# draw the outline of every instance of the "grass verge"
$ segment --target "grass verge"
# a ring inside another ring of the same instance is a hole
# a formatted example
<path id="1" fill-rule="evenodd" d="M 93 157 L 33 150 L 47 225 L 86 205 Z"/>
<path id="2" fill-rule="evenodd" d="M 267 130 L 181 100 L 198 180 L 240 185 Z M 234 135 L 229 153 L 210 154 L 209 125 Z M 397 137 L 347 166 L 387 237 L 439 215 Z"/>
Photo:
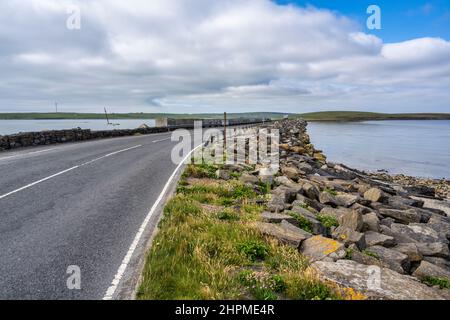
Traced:
<path id="1" fill-rule="evenodd" d="M 265 207 L 258 202 L 258 186 L 250 187 L 234 179 L 227 181 L 213 179 L 211 173 L 214 168 L 189 165 L 184 173 L 176 194 L 166 205 L 159 229 L 146 260 L 142 281 L 138 290 L 137 299 L 175 300 L 180 299 L 258 299 L 264 300 L 281 299 L 331 299 L 354 298 L 354 293 L 343 290 L 332 284 L 323 282 L 318 277 L 308 266 L 308 262 L 294 249 L 278 243 L 275 239 L 265 237 L 256 229 L 255 225 Z"/>

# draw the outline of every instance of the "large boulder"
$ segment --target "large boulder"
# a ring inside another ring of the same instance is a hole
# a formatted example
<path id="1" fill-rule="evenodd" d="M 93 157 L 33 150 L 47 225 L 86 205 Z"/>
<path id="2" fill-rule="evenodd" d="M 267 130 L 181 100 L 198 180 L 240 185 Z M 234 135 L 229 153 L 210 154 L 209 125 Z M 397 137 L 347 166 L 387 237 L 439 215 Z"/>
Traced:
<path id="1" fill-rule="evenodd" d="M 383 191 L 378 188 L 372 188 L 364 192 L 364 199 L 374 202 L 384 202 L 386 201 L 388 197 L 387 196 Z"/>
<path id="2" fill-rule="evenodd" d="M 294 248 L 299 248 L 300 244 L 308 237 L 302 232 L 295 232 L 280 225 L 270 223 L 258 222 L 256 225 L 257 228 L 262 234 L 276 238 L 280 242 Z"/>
<path id="3" fill-rule="evenodd" d="M 437 243 L 416 243 L 416 245 L 420 253 L 424 256 L 439 257 L 444 258 L 450 260 L 450 253 L 448 245 L 444 243 L 440 242 L 435 242 Z"/>
<path id="4" fill-rule="evenodd" d="M 392 249 L 400 252 L 408 256 L 409 260 L 412 262 L 418 262 L 422 260 L 423 256 L 419 251 L 416 244 L 414 243 L 401 243 L 392 248 Z"/>
<path id="5" fill-rule="evenodd" d="M 342 259 L 346 255 L 345 247 L 343 244 L 331 239 L 318 235 L 305 240 L 302 244 L 300 248 L 300 252 L 305 256 L 312 261 L 316 261 L 324 259 L 333 260 Z"/>
<path id="6" fill-rule="evenodd" d="M 281 214 L 272 212 L 268 212 L 266 211 L 261 214 L 261 218 L 263 222 L 272 223 L 280 223 L 284 220 L 287 220 L 294 219 L 290 216 L 285 214 Z"/>
<path id="7" fill-rule="evenodd" d="M 427 257 L 423 257 L 423 260 L 427 261 L 444 269 L 449 270 L 450 270 L 450 260 L 438 257 L 434 257 L 426 256 Z"/>
<path id="8" fill-rule="evenodd" d="M 394 237 L 385 235 L 375 232 L 371 231 L 367 231 L 365 234 L 365 238 L 367 246 L 371 247 L 372 246 L 376 246 L 378 245 L 386 247 L 393 247 L 396 243 Z"/>
<path id="9" fill-rule="evenodd" d="M 332 216 L 338 220 L 340 220 L 343 215 L 353 212 L 350 209 L 341 207 L 340 208 L 324 207 L 320 212 L 321 216 L 322 215 Z"/>
<path id="10" fill-rule="evenodd" d="M 363 216 L 363 227 L 362 231 L 368 231 L 379 232 L 380 230 L 380 221 L 376 213 L 375 212 L 371 212 L 364 215 Z"/>
<path id="11" fill-rule="evenodd" d="M 314 185 L 310 183 L 305 183 L 302 188 L 303 190 L 304 195 L 311 199 L 316 200 L 320 199 L 319 198 L 320 193 L 318 188 Z"/>
<path id="12" fill-rule="evenodd" d="M 305 238 L 309 238 L 313 236 L 312 234 L 304 230 L 299 228 L 292 223 L 292 220 L 283 220 L 282 222 L 281 220 L 280 226 L 285 229 L 296 233 L 302 234 Z"/>
<path id="13" fill-rule="evenodd" d="M 427 261 L 422 261 L 418 267 L 414 272 L 412 275 L 418 278 L 423 280 L 431 277 L 434 278 L 442 278 L 446 279 L 450 282 L 450 271 L 447 269 L 442 268 Z"/>
<path id="14" fill-rule="evenodd" d="M 245 184 L 257 184 L 259 181 L 258 177 L 255 176 L 247 173 L 243 173 L 239 178 L 239 180 Z"/>
<path id="15" fill-rule="evenodd" d="M 403 274 L 409 271 L 410 266 L 410 262 L 408 256 L 398 251 L 379 246 L 368 247 L 366 250 L 372 254 L 375 254 L 376 257 L 387 265 L 391 269 L 399 273 Z"/>
<path id="16" fill-rule="evenodd" d="M 281 171 L 285 176 L 294 181 L 298 181 L 298 178 L 299 180 L 301 174 L 304 174 L 304 172 L 302 172 L 297 168 L 294 166 L 286 166 L 282 167 Z"/>
<path id="17" fill-rule="evenodd" d="M 297 193 L 301 191 L 302 189 L 302 185 L 294 182 L 285 176 L 280 176 L 275 178 L 275 182 L 277 185 L 281 185 L 287 187 L 296 191 Z"/>
<path id="18" fill-rule="evenodd" d="M 396 233 L 399 233 L 403 235 L 413 239 L 418 242 L 423 243 L 438 242 L 449 243 L 445 236 L 437 232 L 432 228 L 426 224 L 414 223 L 407 225 L 399 224 L 395 223 L 391 225 L 391 230 Z"/>
<path id="19" fill-rule="evenodd" d="M 386 268 L 380 268 L 376 266 L 366 266 L 350 260 L 340 260 L 336 262 L 318 261 L 313 263 L 312 267 L 318 271 L 321 278 L 330 281 L 337 283 L 342 286 L 352 288 L 363 293 L 370 298 L 377 299 L 400 300 L 446 300 L 446 295 L 440 290 L 429 287 L 421 283 L 411 276 L 403 275 Z"/>
<path id="20" fill-rule="evenodd" d="M 339 218 L 339 225 L 343 227 L 348 228 L 355 231 L 361 231 L 363 227 L 363 218 L 362 214 L 356 211 L 351 211 L 346 213 Z"/>
<path id="21" fill-rule="evenodd" d="M 286 203 L 292 203 L 295 199 L 296 201 L 297 190 L 294 188 L 292 188 L 284 186 L 280 186 L 276 188 L 271 192 L 271 194 L 280 197 Z"/>
<path id="22" fill-rule="evenodd" d="M 356 245 L 359 250 L 362 250 L 366 248 L 366 243 L 364 234 L 347 227 L 343 226 L 339 226 L 333 231 L 332 235 L 333 239 L 335 239 L 343 243 L 344 243 L 345 246 L 349 246 L 353 244 Z"/>
<path id="23" fill-rule="evenodd" d="M 335 199 L 344 206 L 347 207 L 349 207 L 355 204 L 360 199 L 359 195 L 357 195 L 346 193 L 341 193 L 337 195 L 336 194 Z"/>
<path id="24" fill-rule="evenodd" d="M 387 209 L 380 209 L 379 211 L 381 215 L 392 218 L 397 221 L 401 223 L 407 224 L 412 223 L 417 223 L 421 222 L 421 215 L 417 213 L 414 209 L 405 210 Z"/>
<path id="25" fill-rule="evenodd" d="M 337 207 L 342 204 L 332 195 L 330 193 L 323 191 L 325 192 L 321 192 L 319 196 L 319 202 L 325 205 L 329 205 L 335 207 Z"/>

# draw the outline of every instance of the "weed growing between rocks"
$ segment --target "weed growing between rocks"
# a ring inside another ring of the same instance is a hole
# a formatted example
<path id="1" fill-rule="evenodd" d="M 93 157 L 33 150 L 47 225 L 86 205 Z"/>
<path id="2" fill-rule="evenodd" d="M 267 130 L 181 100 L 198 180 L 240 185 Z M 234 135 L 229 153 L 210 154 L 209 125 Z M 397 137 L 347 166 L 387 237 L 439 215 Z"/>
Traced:
<path id="1" fill-rule="evenodd" d="M 446 278 L 442 278 L 436 277 L 427 276 L 421 281 L 424 282 L 426 284 L 430 286 L 439 286 L 440 289 L 450 289 L 450 282 Z"/>

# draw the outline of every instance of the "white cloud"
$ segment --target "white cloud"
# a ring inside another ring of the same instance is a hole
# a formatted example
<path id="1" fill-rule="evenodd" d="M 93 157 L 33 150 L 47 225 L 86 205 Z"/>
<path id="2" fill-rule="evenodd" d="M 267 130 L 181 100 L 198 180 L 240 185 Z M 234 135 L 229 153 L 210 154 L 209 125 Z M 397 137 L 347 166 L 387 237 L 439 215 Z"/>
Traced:
<path id="1" fill-rule="evenodd" d="M 263 110 L 299 112 L 320 109 L 361 109 L 377 111 L 449 111 L 450 92 L 450 42 L 433 37 L 387 44 L 377 37 L 367 34 L 352 20 L 329 11 L 309 7 L 281 6 L 267 0 L 196 0 L 127 1 L 115 0 L 70 1 L 66 0 L 11 0 L 0 3 L 0 69 L 0 111 L 39 111 L 51 107 L 52 101 L 59 100 L 62 107 L 75 111 L 99 111 L 106 103 L 116 111 L 159 111 L 186 112 Z M 82 8 L 82 29 L 77 31 L 66 30 L 67 6 L 78 5 Z"/>

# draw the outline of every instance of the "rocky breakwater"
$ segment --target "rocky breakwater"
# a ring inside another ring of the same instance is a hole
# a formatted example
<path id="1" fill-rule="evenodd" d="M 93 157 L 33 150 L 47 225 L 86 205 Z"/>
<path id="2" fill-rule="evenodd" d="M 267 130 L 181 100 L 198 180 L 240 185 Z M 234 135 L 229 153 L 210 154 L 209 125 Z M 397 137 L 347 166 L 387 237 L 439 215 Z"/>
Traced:
<path id="1" fill-rule="evenodd" d="M 284 120 L 273 123 L 269 126 L 280 130 L 280 170 L 278 174 L 268 175 L 268 169 L 258 165 L 253 177 L 240 177 L 250 184 L 266 183 L 271 186 L 270 199 L 258 225 L 261 232 L 295 248 L 309 259 L 322 278 L 362 292 L 370 298 L 379 299 L 450 299 L 450 262 L 449 240 L 450 236 L 450 219 L 444 210 L 427 207 L 424 201 L 434 197 L 433 188 L 422 188 L 426 194 L 421 194 L 421 188 L 405 188 L 393 181 L 381 181 L 359 171 L 337 164 L 327 162 L 326 157 L 311 144 L 306 130 L 307 122 L 300 120 Z M 434 201 L 439 201 L 443 207 L 449 208 L 448 203 L 438 197 Z"/>

